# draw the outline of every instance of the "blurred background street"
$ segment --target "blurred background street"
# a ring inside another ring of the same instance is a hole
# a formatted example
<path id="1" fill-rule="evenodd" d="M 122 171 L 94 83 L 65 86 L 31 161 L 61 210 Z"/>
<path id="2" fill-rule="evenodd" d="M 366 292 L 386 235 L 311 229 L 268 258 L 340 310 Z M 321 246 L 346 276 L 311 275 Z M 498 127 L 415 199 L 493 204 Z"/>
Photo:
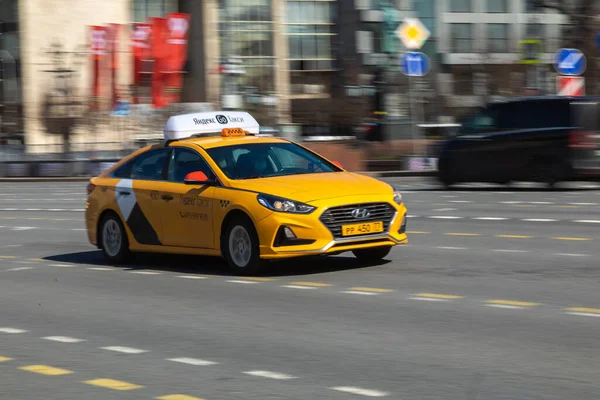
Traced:
<path id="1" fill-rule="evenodd" d="M 445 400 L 598 399 L 600 315 L 600 189 L 599 56 L 600 2 L 591 0 L 195 0 L 0 0 L 0 399 L 148 399 L 180 400 L 249 399 L 359 399 L 367 397 Z M 87 181 L 139 147 L 162 141 L 164 124 L 170 115 L 223 109 L 249 111 L 261 125 L 261 133 L 291 139 L 341 163 L 348 171 L 368 173 L 401 189 L 408 211 L 408 245 L 397 248 L 379 265 L 363 265 L 348 254 L 276 263 L 261 277 L 241 278 L 228 275 L 225 264 L 217 259 L 168 255 L 141 255 L 131 266 L 106 266 L 99 251 L 88 243 L 84 221 Z M 487 180 L 476 174 L 499 173 Z"/>

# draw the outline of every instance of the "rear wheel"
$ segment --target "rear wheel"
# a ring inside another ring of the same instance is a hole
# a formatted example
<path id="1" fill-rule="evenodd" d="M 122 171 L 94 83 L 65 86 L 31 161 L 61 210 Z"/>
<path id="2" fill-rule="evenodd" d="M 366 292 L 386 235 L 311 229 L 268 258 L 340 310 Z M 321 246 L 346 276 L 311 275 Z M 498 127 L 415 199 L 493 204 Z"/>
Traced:
<path id="1" fill-rule="evenodd" d="M 386 257 L 390 253 L 392 246 L 381 246 L 383 247 L 378 247 L 362 249 L 352 250 L 353 254 L 361 261 L 378 261 Z"/>
<path id="2" fill-rule="evenodd" d="M 260 259 L 259 244 L 258 236 L 252 222 L 248 217 L 236 217 L 228 223 L 222 242 L 222 253 L 230 268 L 236 275 L 250 275 L 255 274 L 261 271 L 265 265 L 264 261 Z"/>
<path id="3" fill-rule="evenodd" d="M 127 234 L 120 220 L 116 215 L 111 213 L 105 216 L 102 220 L 100 227 L 100 241 L 105 261 L 108 263 L 118 264 L 125 263 L 131 260 L 132 254 L 129 249 Z"/>

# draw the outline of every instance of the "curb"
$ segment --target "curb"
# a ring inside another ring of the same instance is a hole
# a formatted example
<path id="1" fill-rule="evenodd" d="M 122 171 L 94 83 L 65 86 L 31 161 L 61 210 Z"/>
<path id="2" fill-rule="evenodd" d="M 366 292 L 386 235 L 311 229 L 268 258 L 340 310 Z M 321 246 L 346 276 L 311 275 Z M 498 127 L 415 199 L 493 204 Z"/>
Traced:
<path id="1" fill-rule="evenodd" d="M 4 177 L 0 177 L 0 182 L 12 183 L 33 182 L 87 182 L 94 176 L 83 176 L 81 177 Z M 377 178 L 398 177 L 416 177 L 435 176 L 437 171 L 422 171 L 406 170 L 404 171 L 361 171 L 356 173 Z"/>

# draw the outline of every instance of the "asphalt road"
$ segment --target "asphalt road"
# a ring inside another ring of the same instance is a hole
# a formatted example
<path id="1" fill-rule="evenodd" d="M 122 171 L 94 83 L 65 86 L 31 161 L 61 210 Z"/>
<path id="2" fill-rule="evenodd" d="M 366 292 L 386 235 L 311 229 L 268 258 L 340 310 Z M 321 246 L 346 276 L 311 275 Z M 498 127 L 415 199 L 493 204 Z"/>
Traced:
<path id="1" fill-rule="evenodd" d="M 394 249 L 388 260 L 378 265 L 362 265 L 349 255 L 279 263 L 263 276 L 254 280 L 228 276 L 223 264 L 216 259 L 159 255 L 142 255 L 135 265 L 118 268 L 103 265 L 100 253 L 87 243 L 83 223 L 85 183 L 2 183 L 0 193 L 0 398 L 13 400 L 50 399 L 72 400 L 89 399 L 359 399 L 363 398 L 471 400 L 476 399 L 590 399 L 598 397 L 600 364 L 600 185 L 576 184 L 550 191 L 530 185 L 507 187 L 469 185 L 447 192 L 428 181 L 401 177 L 392 182 L 404 190 L 409 215 L 409 246 Z"/>

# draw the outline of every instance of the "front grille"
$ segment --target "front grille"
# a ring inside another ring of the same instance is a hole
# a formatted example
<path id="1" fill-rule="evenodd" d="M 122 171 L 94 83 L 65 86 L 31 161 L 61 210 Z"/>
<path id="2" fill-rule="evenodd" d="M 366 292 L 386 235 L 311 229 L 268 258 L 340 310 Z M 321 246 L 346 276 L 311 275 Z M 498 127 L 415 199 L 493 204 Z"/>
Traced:
<path id="1" fill-rule="evenodd" d="M 362 204 L 357 204 L 334 207 L 328 209 L 321 215 L 320 220 L 330 231 L 335 238 L 342 238 L 341 229 L 342 225 L 362 223 L 368 222 L 383 221 L 384 232 L 388 231 L 390 224 L 395 213 L 395 209 L 388 203 L 366 203 Z M 355 218 L 350 214 L 356 209 L 367 209 L 371 215 L 367 218 L 361 219 Z"/>

